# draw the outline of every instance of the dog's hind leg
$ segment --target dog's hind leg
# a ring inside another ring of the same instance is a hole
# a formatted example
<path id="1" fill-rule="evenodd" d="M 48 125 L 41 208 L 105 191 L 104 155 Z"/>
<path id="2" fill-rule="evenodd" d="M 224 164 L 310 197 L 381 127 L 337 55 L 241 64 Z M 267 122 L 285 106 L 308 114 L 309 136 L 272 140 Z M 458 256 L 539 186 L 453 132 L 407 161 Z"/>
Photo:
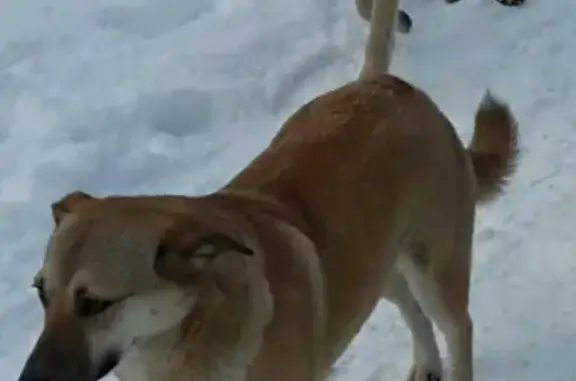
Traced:
<path id="1" fill-rule="evenodd" d="M 393 276 L 389 286 L 384 294 L 386 298 L 397 306 L 401 314 L 412 334 L 413 346 L 413 364 L 408 376 L 407 381 L 440 381 L 442 373 L 442 364 L 431 321 L 423 312 L 414 296 L 410 290 L 407 282 L 402 274 L 396 272 Z"/>
<path id="2" fill-rule="evenodd" d="M 433 250 L 448 249 L 444 247 L 423 246 L 416 250 L 419 254 L 410 256 L 401 260 L 400 267 L 408 282 L 410 288 L 425 314 L 431 318 L 443 334 L 446 340 L 447 348 L 451 363 L 449 370 L 451 381 L 473 381 L 473 323 L 468 311 L 470 266 L 471 256 L 471 232 L 465 234 L 466 238 L 451 245 L 449 251 L 435 252 Z"/>

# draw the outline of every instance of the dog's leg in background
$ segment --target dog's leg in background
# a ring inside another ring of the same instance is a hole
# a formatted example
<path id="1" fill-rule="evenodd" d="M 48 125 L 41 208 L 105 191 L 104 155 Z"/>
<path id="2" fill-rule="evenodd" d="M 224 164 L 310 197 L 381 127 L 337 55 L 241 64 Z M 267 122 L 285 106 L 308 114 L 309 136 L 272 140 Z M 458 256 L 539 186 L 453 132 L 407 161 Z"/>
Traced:
<path id="1" fill-rule="evenodd" d="M 393 276 L 392 280 L 388 288 L 385 292 L 384 297 L 397 306 L 406 324 L 412 333 L 413 349 L 413 364 L 408 376 L 407 381 L 440 381 L 442 378 L 442 364 L 431 321 L 424 313 L 411 291 L 405 278 L 402 274 L 396 272 Z"/>
<path id="2" fill-rule="evenodd" d="M 410 32 L 413 24 L 412 19 L 408 13 L 404 11 L 399 9 L 397 14 L 398 20 L 396 28 L 400 33 L 406 34 Z M 358 13 L 365 21 L 370 22 L 372 8 L 373 6 L 373 0 L 355 0 L 356 7 Z"/>
<path id="3" fill-rule="evenodd" d="M 394 32 L 396 27 L 398 7 L 399 0 L 357 0 L 357 4 L 358 8 L 372 4 L 372 8 L 370 12 L 370 24 L 368 38 L 365 48 L 364 61 L 363 66 L 359 75 L 359 80 L 370 80 L 388 72 L 394 48 Z"/>

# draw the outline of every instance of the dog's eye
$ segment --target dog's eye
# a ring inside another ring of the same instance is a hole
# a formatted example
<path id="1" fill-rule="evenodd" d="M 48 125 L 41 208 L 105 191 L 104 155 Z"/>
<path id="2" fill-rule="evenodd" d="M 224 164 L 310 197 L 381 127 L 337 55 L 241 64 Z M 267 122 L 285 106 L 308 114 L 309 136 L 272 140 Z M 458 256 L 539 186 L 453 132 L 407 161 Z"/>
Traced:
<path id="1" fill-rule="evenodd" d="M 48 303 L 48 299 L 46 293 L 44 285 L 44 283 L 42 280 L 35 281 L 32 286 L 36 289 L 38 297 L 43 307 L 47 307 Z"/>
<path id="2" fill-rule="evenodd" d="M 112 300 L 107 300 L 99 299 L 92 297 L 88 296 L 84 290 L 80 290 L 77 294 L 75 305 L 75 311 L 77 316 L 82 317 L 90 317 L 98 315 L 105 311 L 116 302 Z"/>

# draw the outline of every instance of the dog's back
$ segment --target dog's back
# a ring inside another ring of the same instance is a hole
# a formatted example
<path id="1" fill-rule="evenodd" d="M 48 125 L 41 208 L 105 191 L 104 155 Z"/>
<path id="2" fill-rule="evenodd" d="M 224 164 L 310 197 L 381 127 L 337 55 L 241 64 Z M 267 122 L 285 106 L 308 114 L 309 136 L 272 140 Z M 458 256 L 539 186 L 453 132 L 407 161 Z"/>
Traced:
<path id="1" fill-rule="evenodd" d="M 393 216 L 396 209 L 412 220 L 421 209 L 419 205 L 440 194 L 450 194 L 451 203 L 456 202 L 455 195 L 474 205 L 474 182 L 466 151 L 455 134 L 451 124 L 425 95 L 407 83 L 392 76 L 382 76 L 374 81 L 352 83 L 322 96 L 302 107 L 287 121 L 265 152 L 228 185 L 228 189 L 253 189 L 272 194 L 284 201 L 298 207 L 314 225 L 338 232 L 344 229 L 349 233 L 355 229 L 364 230 L 364 225 L 372 226 L 378 231 L 382 230 L 382 214 Z"/>

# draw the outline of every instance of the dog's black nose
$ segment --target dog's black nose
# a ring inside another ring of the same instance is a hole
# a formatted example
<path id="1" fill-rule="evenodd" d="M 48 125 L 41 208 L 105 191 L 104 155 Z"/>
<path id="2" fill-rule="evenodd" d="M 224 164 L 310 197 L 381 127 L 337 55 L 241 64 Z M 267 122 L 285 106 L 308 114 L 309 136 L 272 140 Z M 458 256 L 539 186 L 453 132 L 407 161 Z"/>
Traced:
<path id="1" fill-rule="evenodd" d="M 25 371 L 22 374 L 18 379 L 18 381 L 56 381 L 52 378 L 44 375 L 38 374 L 33 374 L 35 373 Z"/>
<path id="2" fill-rule="evenodd" d="M 35 362 L 28 359 L 20 376 L 17 381 L 54 381 L 53 378 L 48 376 L 37 366 Z"/>

